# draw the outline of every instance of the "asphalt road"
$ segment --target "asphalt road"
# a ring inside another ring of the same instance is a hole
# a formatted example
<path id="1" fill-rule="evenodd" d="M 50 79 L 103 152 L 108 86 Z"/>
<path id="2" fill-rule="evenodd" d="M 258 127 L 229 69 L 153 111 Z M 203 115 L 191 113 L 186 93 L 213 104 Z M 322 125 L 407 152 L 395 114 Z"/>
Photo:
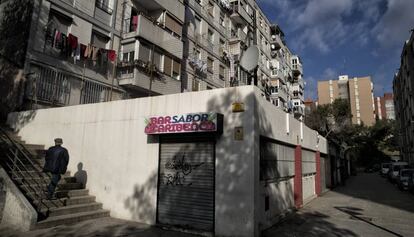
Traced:
<path id="1" fill-rule="evenodd" d="M 369 174 L 362 173 L 348 179 L 346 185 L 335 189 L 314 200 L 302 209 L 278 225 L 264 232 L 264 237 L 292 237 L 325 236 L 335 236 L 394 237 L 409 237 L 414 236 L 414 195 L 406 192 L 402 192 L 394 185 L 388 182 L 385 178 L 381 178 L 377 173 Z"/>

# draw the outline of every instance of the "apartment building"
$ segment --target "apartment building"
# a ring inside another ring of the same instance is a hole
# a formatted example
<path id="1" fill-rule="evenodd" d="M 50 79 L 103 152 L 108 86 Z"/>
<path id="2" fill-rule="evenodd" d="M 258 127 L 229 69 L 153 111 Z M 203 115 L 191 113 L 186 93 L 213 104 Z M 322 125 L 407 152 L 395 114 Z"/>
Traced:
<path id="1" fill-rule="evenodd" d="M 283 32 L 279 26 L 271 24 L 256 1 L 250 0 L 100 0 L 93 1 L 81 0 L 46 0 L 18 0 L 33 3 L 30 13 L 30 35 L 26 36 L 27 49 L 22 76 L 24 83 L 23 109 L 102 102 L 111 100 L 195 91 L 234 86 L 253 84 L 260 88 L 264 97 L 275 105 L 295 113 L 299 119 L 304 113 L 303 93 L 304 89 L 303 72 L 300 57 L 292 54 L 285 41 Z M 247 47 L 257 45 L 259 51 L 258 68 L 252 72 L 245 71 L 240 65 L 240 60 Z"/>
<path id="2" fill-rule="evenodd" d="M 393 94 L 391 93 L 383 93 L 385 94 L 381 97 L 375 97 L 375 108 L 376 118 L 380 120 L 395 120 L 395 111 Z"/>
<path id="3" fill-rule="evenodd" d="M 183 60 L 184 64 L 182 77 L 183 91 L 194 91 L 224 87 L 251 84 L 257 85 L 262 91 L 262 95 L 274 104 L 287 109 L 289 105 L 291 110 L 298 114 L 303 116 L 303 93 L 304 87 L 302 66 L 299 57 L 293 58 L 291 53 L 285 42 L 283 33 L 279 27 L 271 24 L 255 1 L 235 0 L 231 1 L 223 0 L 189 0 L 184 2 L 185 8 L 185 25 L 183 29 L 184 49 Z M 250 45 L 257 45 L 259 50 L 259 59 L 257 73 L 257 81 L 238 64 L 244 52 Z M 292 70 L 292 62 L 296 70 L 294 74 Z"/>
<path id="4" fill-rule="evenodd" d="M 239 73 L 238 63 L 240 59 L 240 55 L 248 40 L 247 34 L 252 25 L 251 8 L 246 2 L 237 2 L 232 4 L 228 1 L 211 1 L 189 0 L 185 2 L 186 14 L 185 18 L 186 26 L 183 31 L 185 52 L 183 59 L 184 64 L 183 85 L 183 91 L 195 91 L 239 85 L 237 78 Z"/>
<path id="5" fill-rule="evenodd" d="M 358 77 L 350 78 L 346 75 L 339 76 L 338 80 L 318 81 L 318 104 L 327 104 L 332 103 L 335 99 L 339 98 L 348 100 L 350 104 L 352 116 L 352 122 L 355 124 L 364 124 L 371 127 L 375 122 L 375 109 L 373 91 L 373 84 L 370 77 Z"/>
<path id="6" fill-rule="evenodd" d="M 118 64 L 118 75 L 119 85 L 123 87 L 132 98 L 154 95 L 181 93 L 181 85 L 183 49 L 182 35 L 185 9 L 182 0 L 144 0 L 140 1 L 132 0 L 125 0 L 122 4 L 123 8 L 122 19 L 122 33 L 120 61 Z"/>
<path id="7" fill-rule="evenodd" d="M 412 165 L 414 162 L 414 124 L 413 120 L 414 114 L 414 89 L 413 85 L 414 65 L 414 34 L 412 31 L 410 38 L 404 44 L 401 55 L 401 65 L 393 80 L 393 90 L 395 106 L 395 114 L 397 123 L 400 127 L 400 148 L 401 146 L 400 154 L 402 154 L 404 160 L 409 161 Z"/>
<path id="8" fill-rule="evenodd" d="M 27 19 L 29 27 L 27 36 L 24 40 L 27 44 L 27 49 L 19 49 L 24 55 L 23 73 L 25 84 L 22 88 L 21 109 L 71 105 L 100 102 L 124 98 L 125 91 L 117 85 L 115 72 L 117 56 L 120 40 L 121 21 L 116 16 L 122 12 L 121 2 L 116 0 L 98 0 L 94 1 L 82 0 L 51 0 L 45 1 L 33 0 L 22 1 L 18 3 L 11 1 L 3 1 L 2 6 L 9 11 L 3 13 L 3 17 L 14 17 L 19 11 L 31 16 Z M 27 4 L 23 12 L 21 4 Z M 15 22 L 20 22 L 17 18 Z"/>

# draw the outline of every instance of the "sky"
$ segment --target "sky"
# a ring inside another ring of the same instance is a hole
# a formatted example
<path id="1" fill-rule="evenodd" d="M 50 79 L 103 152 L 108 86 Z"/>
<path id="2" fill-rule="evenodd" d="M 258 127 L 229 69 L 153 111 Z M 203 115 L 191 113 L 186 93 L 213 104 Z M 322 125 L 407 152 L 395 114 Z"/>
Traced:
<path id="1" fill-rule="evenodd" d="M 381 96 L 386 92 L 392 92 L 392 83 L 393 77 L 400 65 L 400 57 L 404 43 L 410 37 L 410 30 L 414 28 L 414 0 L 257 0 L 261 8 L 270 21 L 279 25 L 284 32 L 286 43 L 293 53 L 301 56 L 304 73 L 304 79 L 306 83 L 305 98 L 317 99 L 317 80 L 338 79 L 338 75 L 348 75 L 352 77 L 371 76 L 374 84 L 374 96 Z"/>

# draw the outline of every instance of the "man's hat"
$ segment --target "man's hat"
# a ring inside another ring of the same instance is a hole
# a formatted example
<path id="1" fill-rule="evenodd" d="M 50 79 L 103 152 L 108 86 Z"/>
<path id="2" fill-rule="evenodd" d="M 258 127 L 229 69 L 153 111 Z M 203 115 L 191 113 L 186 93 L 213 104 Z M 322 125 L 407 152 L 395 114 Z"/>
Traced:
<path id="1" fill-rule="evenodd" d="M 56 138 L 54 139 L 55 143 L 56 144 L 63 144 L 63 139 L 61 138 Z"/>

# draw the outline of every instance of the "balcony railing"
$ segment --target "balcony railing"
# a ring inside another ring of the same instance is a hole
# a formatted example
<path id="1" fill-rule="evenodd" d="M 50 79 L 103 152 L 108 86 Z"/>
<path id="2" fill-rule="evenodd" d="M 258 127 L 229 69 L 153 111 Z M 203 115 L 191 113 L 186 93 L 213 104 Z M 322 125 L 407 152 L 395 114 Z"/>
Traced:
<path id="1" fill-rule="evenodd" d="M 63 53 L 60 49 L 55 48 L 48 44 L 45 44 L 44 53 L 58 60 L 64 61 L 78 66 L 85 69 L 89 69 L 93 71 L 106 77 L 111 71 L 112 67 L 110 66 L 111 64 L 109 61 L 103 58 L 105 56 L 98 57 L 95 61 L 90 58 L 85 58 L 81 55 L 79 59 L 76 59 L 74 56 L 67 53 Z"/>
<path id="2" fill-rule="evenodd" d="M 152 17 L 145 14 L 146 13 L 140 12 L 139 12 L 137 16 L 137 22 L 133 22 L 133 18 L 128 18 L 124 20 L 123 34 L 124 33 L 136 32 L 137 31 L 140 24 L 140 20 L 145 20 L 151 22 L 158 27 L 162 29 L 175 37 L 179 39 L 181 39 L 181 36 L 167 28 L 163 23 Z"/>
<path id="3" fill-rule="evenodd" d="M 245 41 L 247 37 L 247 35 L 242 29 L 238 28 L 237 30 L 231 30 L 231 39 L 236 40 L 238 40 Z"/>
<path id="4" fill-rule="evenodd" d="M 236 22 L 240 24 L 244 24 L 246 23 L 251 25 L 252 23 L 252 18 L 243 7 L 238 4 L 234 4 L 234 2 L 231 6 L 231 9 L 232 15 L 231 15 Z"/>

